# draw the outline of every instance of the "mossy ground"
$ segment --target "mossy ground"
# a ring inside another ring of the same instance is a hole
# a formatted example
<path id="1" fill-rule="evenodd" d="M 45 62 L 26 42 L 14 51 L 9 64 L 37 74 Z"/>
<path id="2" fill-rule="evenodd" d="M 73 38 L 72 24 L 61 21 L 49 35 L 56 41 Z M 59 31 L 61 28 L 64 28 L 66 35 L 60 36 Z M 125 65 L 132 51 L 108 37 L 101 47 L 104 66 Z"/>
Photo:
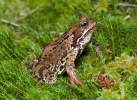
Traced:
<path id="1" fill-rule="evenodd" d="M 0 92 L 1 90 L 0 97 L 1 100 L 61 100 L 59 99 L 68 100 L 119 100 L 117 99 L 126 100 L 136 100 L 137 96 L 137 60 L 136 56 L 137 52 L 137 18 L 136 9 L 130 8 L 129 14 L 132 16 L 128 20 L 124 20 L 124 18 L 127 14 L 124 9 L 116 6 L 117 2 L 113 0 L 108 2 L 104 0 L 103 2 L 92 2 L 80 0 L 76 2 L 72 0 L 66 1 L 58 1 L 50 0 L 52 1 L 44 0 L 46 1 L 41 0 L 37 1 L 29 0 L 19 1 L 21 0 L 0 0 L 0 17 L 7 20 L 14 22 L 22 26 L 16 27 L 7 23 L 0 22 Z M 90 42 L 80 57 L 75 62 L 77 68 L 77 72 L 79 79 L 84 83 L 84 87 L 75 86 L 75 88 L 70 84 L 67 76 L 63 75 L 59 77 L 55 85 L 42 84 L 38 84 L 30 74 L 27 70 L 27 67 L 30 61 L 31 61 L 37 56 L 41 53 L 45 43 L 59 38 L 59 33 L 64 32 L 73 24 L 77 21 L 80 15 L 83 15 L 89 18 L 93 18 L 98 22 L 98 26 L 94 32 Z M 101 73 L 105 76 L 110 78 L 116 80 L 116 83 L 108 89 L 103 89 L 97 81 L 96 75 Z M 29 15 L 32 9 L 33 9 L 40 5 L 42 2 L 44 6 L 33 14 Z M 21 16 L 21 14 L 27 14 L 28 16 L 22 20 L 18 20 Z M 99 46 L 100 54 L 94 49 Z M 104 6 L 100 5 L 103 3 Z M 131 2 L 135 3 L 134 1 Z"/>

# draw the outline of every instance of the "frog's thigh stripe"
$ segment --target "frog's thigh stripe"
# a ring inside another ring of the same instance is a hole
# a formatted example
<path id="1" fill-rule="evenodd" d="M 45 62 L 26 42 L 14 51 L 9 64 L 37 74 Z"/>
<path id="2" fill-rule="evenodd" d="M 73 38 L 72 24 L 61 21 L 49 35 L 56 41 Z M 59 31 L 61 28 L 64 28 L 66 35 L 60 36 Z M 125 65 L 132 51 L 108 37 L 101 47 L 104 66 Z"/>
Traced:
<path id="1" fill-rule="evenodd" d="M 37 66 L 36 67 L 33 71 L 35 72 L 33 72 L 35 76 L 37 76 L 39 79 L 41 77 L 39 72 L 41 68 L 45 67 L 43 65 L 39 65 Z"/>
<path id="2" fill-rule="evenodd" d="M 40 77 L 42 78 L 43 77 L 43 73 L 46 69 L 47 73 L 48 71 L 45 67 L 41 67 L 38 72 Z"/>

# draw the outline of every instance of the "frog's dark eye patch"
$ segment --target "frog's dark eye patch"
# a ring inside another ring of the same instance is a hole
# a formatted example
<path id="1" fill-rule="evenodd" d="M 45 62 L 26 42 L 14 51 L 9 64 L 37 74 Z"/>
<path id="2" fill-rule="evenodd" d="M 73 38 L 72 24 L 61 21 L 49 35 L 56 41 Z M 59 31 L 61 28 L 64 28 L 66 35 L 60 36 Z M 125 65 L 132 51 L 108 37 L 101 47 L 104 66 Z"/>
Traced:
<path id="1" fill-rule="evenodd" d="M 79 24 L 79 27 L 84 28 L 86 28 L 88 26 L 88 22 L 83 22 Z"/>

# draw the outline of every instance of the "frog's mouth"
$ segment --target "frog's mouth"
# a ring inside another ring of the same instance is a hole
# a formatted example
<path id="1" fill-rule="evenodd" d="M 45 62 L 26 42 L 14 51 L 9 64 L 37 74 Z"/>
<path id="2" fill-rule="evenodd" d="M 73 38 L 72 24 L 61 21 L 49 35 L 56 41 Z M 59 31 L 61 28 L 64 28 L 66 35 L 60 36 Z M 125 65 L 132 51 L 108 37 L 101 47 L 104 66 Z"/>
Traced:
<path id="1" fill-rule="evenodd" d="M 90 33 L 93 32 L 97 25 L 97 22 L 95 20 L 91 20 L 93 21 L 92 27 L 88 29 L 88 30 L 85 35 Z"/>

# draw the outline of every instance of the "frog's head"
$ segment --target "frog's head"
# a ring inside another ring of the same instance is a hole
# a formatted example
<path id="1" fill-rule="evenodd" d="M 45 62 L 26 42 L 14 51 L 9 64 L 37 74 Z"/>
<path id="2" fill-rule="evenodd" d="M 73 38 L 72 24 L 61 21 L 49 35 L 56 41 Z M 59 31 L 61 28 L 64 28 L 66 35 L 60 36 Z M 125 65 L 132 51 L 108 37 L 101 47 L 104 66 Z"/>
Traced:
<path id="1" fill-rule="evenodd" d="M 73 47 L 80 45 L 81 47 L 86 44 L 87 44 L 88 41 L 89 43 L 90 38 L 92 34 L 92 33 L 96 27 L 97 22 L 96 21 L 92 19 L 88 19 L 82 16 L 83 17 L 80 17 L 78 21 L 73 27 L 75 26 L 75 30 L 73 30 L 73 37 L 74 35 L 73 40 Z"/>

